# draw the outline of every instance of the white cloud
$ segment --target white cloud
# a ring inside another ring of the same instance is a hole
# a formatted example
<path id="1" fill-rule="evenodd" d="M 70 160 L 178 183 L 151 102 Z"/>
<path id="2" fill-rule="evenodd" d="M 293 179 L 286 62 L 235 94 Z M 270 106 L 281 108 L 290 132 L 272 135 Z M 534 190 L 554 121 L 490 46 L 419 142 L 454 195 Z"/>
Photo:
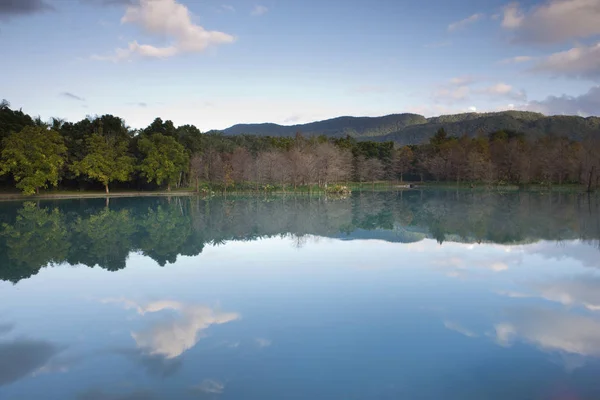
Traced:
<path id="1" fill-rule="evenodd" d="M 517 3 L 510 4 L 504 8 L 504 13 L 502 24 L 504 28 L 513 32 L 515 42 L 539 43 L 558 43 L 573 39 L 590 37 L 600 34 L 600 0 L 548 0 L 544 3 L 526 11 L 521 9 Z"/>
<path id="2" fill-rule="evenodd" d="M 459 333 L 472 338 L 477 337 L 478 335 L 470 330 L 464 327 L 458 323 L 451 321 L 444 321 L 444 326 L 448 329 Z"/>
<path id="3" fill-rule="evenodd" d="M 136 41 L 130 42 L 128 48 L 118 48 L 113 55 L 103 56 L 93 55 L 93 59 L 101 60 L 122 61 L 138 56 L 150 58 L 166 58 L 182 53 L 191 53 L 202 52 L 210 46 L 232 43 L 235 39 L 232 35 L 217 31 L 208 31 L 202 27 L 193 23 L 188 8 L 174 0 L 140 0 L 139 4 L 129 6 L 121 20 L 123 24 L 128 23 L 137 25 L 148 34 L 169 38 L 171 42 L 170 46 L 158 47 L 146 44 L 140 44 Z"/>
<path id="4" fill-rule="evenodd" d="M 510 298 L 528 298 L 532 297 L 532 295 L 520 292 L 512 291 L 497 291 L 496 293 L 500 295 L 506 296 Z"/>
<path id="5" fill-rule="evenodd" d="M 168 359 L 177 357 L 194 346 L 202 336 L 202 332 L 212 325 L 223 324 L 239 319 L 240 315 L 236 313 L 222 313 L 205 306 L 189 305 L 175 301 L 156 301 L 143 306 L 133 301 L 125 299 L 107 299 L 104 303 L 120 303 L 127 309 L 135 309 L 141 316 L 150 313 L 157 313 L 163 311 L 173 311 L 177 313 L 177 318 L 170 318 L 155 324 L 149 329 L 131 334 L 138 347 L 146 351 L 151 355 L 161 355 Z"/>
<path id="6" fill-rule="evenodd" d="M 450 80 L 450 84 L 459 86 L 464 85 L 469 85 L 475 82 L 475 79 L 472 77 L 467 75 L 465 76 L 456 77 L 451 79 Z"/>
<path id="7" fill-rule="evenodd" d="M 231 5 L 228 5 L 224 4 L 226 5 L 221 5 L 221 9 L 226 10 L 224 11 L 235 12 L 235 7 Z"/>
<path id="8" fill-rule="evenodd" d="M 504 83 L 497 83 L 497 84 L 477 90 L 476 93 L 487 95 L 493 98 L 504 97 L 516 100 L 525 101 L 527 96 L 524 91 L 515 90 L 512 86 Z"/>
<path id="9" fill-rule="evenodd" d="M 471 92 L 470 88 L 465 85 L 461 85 L 456 87 L 442 87 L 438 89 L 433 93 L 433 97 L 434 101 L 449 101 L 464 100 L 468 98 Z"/>
<path id="10" fill-rule="evenodd" d="M 513 29 L 517 28 L 522 25 L 525 17 L 519 8 L 518 3 L 511 3 L 504 8 L 504 13 L 501 25 L 505 28 L 509 29 Z"/>
<path id="11" fill-rule="evenodd" d="M 477 13 L 470 16 L 460 21 L 452 23 L 448 25 L 448 31 L 452 32 L 465 27 L 466 26 L 474 23 L 484 18 L 486 16 L 485 15 L 481 13 Z"/>
<path id="12" fill-rule="evenodd" d="M 430 117 L 444 115 L 472 112 L 478 108 L 474 106 L 448 106 L 440 104 L 428 104 L 426 105 L 417 105 L 409 106 L 406 110 L 406 112 L 422 115 L 426 117 Z"/>
<path id="13" fill-rule="evenodd" d="M 552 54 L 544 59 L 534 66 L 533 70 L 536 71 L 546 72 L 552 75 L 595 80 L 600 80 L 600 42 L 589 46 L 581 45 L 568 50 Z"/>
<path id="14" fill-rule="evenodd" d="M 588 116 L 597 115 L 600 109 L 600 85 L 591 88 L 587 93 L 577 96 L 572 96 L 564 94 L 560 96 L 550 96 L 543 100 L 539 101 L 532 101 L 519 108 L 530 111 L 539 112 L 548 115 L 577 115 L 586 117 Z"/>
<path id="15" fill-rule="evenodd" d="M 512 90 L 512 86 L 508 85 L 504 83 L 498 83 L 498 84 L 491 86 L 487 88 L 483 89 L 483 92 L 496 95 L 496 94 L 503 95 L 509 94 Z"/>
<path id="16" fill-rule="evenodd" d="M 267 13 L 269 10 L 266 6 L 260 5 L 255 5 L 251 13 L 252 16 L 261 16 Z"/>
<path id="17" fill-rule="evenodd" d="M 524 91 L 516 90 L 512 86 L 502 82 L 486 87 L 477 87 L 475 79 L 469 76 L 464 76 L 451 79 L 448 84 L 441 85 L 433 92 L 432 97 L 435 103 L 445 102 L 452 104 L 452 103 L 467 100 L 473 95 L 485 96 L 493 100 L 501 98 L 507 98 L 522 101 L 526 101 L 526 95 Z"/>
<path id="18" fill-rule="evenodd" d="M 501 64 L 518 64 L 528 62 L 533 60 L 536 58 L 529 56 L 517 56 L 509 58 L 500 61 Z"/>

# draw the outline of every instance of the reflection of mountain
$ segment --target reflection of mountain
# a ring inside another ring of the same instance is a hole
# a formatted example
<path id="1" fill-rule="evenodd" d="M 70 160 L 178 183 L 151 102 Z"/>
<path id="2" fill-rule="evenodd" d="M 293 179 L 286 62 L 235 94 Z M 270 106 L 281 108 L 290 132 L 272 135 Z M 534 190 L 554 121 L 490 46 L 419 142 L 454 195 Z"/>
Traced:
<path id="1" fill-rule="evenodd" d="M 361 239 L 376 239 L 402 243 L 412 243 L 427 237 L 440 241 L 472 242 L 488 242 L 514 245 L 545 240 L 557 241 L 579 239 L 597 242 L 600 237 L 600 203 L 597 197 L 563 193 L 540 194 L 519 192 L 507 194 L 465 191 L 431 191 L 355 193 L 349 198 L 336 200 L 304 196 L 215 198 L 205 200 L 198 198 L 134 198 L 113 200 L 107 209 L 103 200 L 64 201 L 33 203 L 5 203 L 0 218 L 0 279 L 16 282 L 37 273 L 41 267 L 63 263 L 101 267 L 110 270 L 124 269 L 129 252 L 141 252 L 163 265 L 175 262 L 179 255 L 197 256 L 206 245 L 231 240 L 251 240 L 261 237 L 314 235 L 348 240 Z M 598 251 L 590 246 L 585 246 L 594 258 Z"/>

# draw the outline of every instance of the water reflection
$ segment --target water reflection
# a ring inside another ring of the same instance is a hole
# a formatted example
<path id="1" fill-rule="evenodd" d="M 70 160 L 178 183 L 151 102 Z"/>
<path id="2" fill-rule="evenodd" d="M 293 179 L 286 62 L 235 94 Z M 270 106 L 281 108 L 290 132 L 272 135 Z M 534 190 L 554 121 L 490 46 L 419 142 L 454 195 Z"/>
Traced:
<path id="1" fill-rule="evenodd" d="M 531 244 L 541 240 L 562 242 L 581 239 L 577 242 L 567 242 L 562 246 L 529 246 L 526 251 L 538 252 L 549 258 L 576 257 L 591 266 L 597 266 L 600 231 L 599 199 L 585 195 L 560 193 L 546 194 L 524 193 L 502 194 L 471 192 L 424 191 L 400 193 L 361 193 L 345 199 L 298 197 L 211 199 L 188 198 L 120 199 L 111 202 L 110 209 L 100 200 L 3 204 L 2 223 L 0 239 L 0 279 L 16 282 L 29 277 L 45 266 L 61 264 L 96 266 L 113 271 L 125 268 L 130 253 L 139 252 L 153 259 L 161 266 L 175 263 L 178 256 L 194 256 L 201 253 L 205 245 L 219 244 L 229 240 L 254 240 L 261 237 L 293 236 L 295 245 L 301 248 L 308 235 L 346 239 L 375 239 L 404 243 L 415 243 L 429 237 L 439 242 L 517 244 Z M 440 261 L 461 270 L 461 262 L 458 258 Z M 497 271 L 507 269 L 505 264 L 487 262 L 490 269 Z"/>
<path id="2" fill-rule="evenodd" d="M 590 317 L 547 308 L 522 308 L 507 311 L 506 321 L 495 325 L 496 340 L 499 344 L 509 346 L 517 339 L 529 342 L 545 350 L 562 352 L 588 356 L 600 356 L 600 321 Z"/>
<path id="3" fill-rule="evenodd" d="M 16 381 L 35 372 L 46 365 L 53 356 L 59 353 L 61 349 L 56 345 L 45 341 L 22 339 L 0 343 L 0 386 L 6 385 Z"/>
<path id="4" fill-rule="evenodd" d="M 104 202 L 91 200 L 1 204 L 0 280 L 0 397 L 10 399 L 90 400 L 165 399 L 401 399 L 599 399 L 600 389 L 596 383 L 600 368 L 600 216 L 597 197 L 560 193 L 548 194 L 414 191 L 401 193 L 358 193 L 349 198 L 277 197 L 115 199 L 107 208 Z"/>
<path id="5" fill-rule="evenodd" d="M 139 348 L 151 355 L 158 355 L 171 359 L 179 356 L 187 350 L 193 347 L 202 336 L 202 331 L 215 324 L 224 324 L 235 320 L 241 317 L 236 313 L 226 313 L 214 310 L 206 306 L 185 304 L 175 301 L 158 301 L 150 303 L 145 306 L 141 306 L 130 300 L 123 299 L 119 300 L 107 299 L 105 303 L 121 303 L 126 309 L 133 308 L 142 316 L 148 313 L 157 313 L 167 311 L 174 311 L 179 315 L 175 318 L 168 318 L 156 323 L 152 327 L 140 332 L 132 332 L 131 335 Z"/>

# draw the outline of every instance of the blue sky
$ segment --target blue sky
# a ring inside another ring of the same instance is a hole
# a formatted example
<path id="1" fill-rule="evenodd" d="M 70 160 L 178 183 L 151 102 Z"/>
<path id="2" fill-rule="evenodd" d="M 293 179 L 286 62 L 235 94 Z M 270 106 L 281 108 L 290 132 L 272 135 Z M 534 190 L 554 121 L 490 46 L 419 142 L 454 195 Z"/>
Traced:
<path id="1" fill-rule="evenodd" d="M 476 110 L 482 112 L 513 108 L 555 114 L 594 115 L 600 108 L 600 0 L 543 0 L 514 3 L 505 0 L 471 1 L 329 0 L 325 1 L 237 0 L 0 0 L 0 46 L 3 60 L 0 96 L 10 101 L 13 107 L 43 118 L 58 116 L 74 122 L 88 115 L 109 113 L 123 117 L 130 126 L 137 128 L 148 125 L 157 115 L 180 124 L 191 123 L 204 130 L 225 128 L 236 123 L 265 122 L 293 124 L 345 115 L 374 116 L 411 111 L 428 116 Z"/>

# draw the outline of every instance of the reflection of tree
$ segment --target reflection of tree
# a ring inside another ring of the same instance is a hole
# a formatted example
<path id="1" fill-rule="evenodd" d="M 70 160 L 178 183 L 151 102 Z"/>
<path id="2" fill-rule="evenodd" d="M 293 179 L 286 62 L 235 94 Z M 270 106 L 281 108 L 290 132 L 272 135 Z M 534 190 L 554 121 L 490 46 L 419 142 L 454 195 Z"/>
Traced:
<path id="1" fill-rule="evenodd" d="M 30 276 L 46 265 L 66 262 L 116 270 L 124 268 L 130 252 L 140 251 L 162 265 L 175 262 L 178 255 L 194 256 L 201 253 L 206 244 L 221 244 L 233 240 L 254 240 L 261 237 L 296 237 L 296 245 L 301 247 L 305 236 L 365 239 L 373 238 L 395 242 L 413 242 L 429 236 L 441 243 L 449 241 L 470 242 L 489 242 L 507 244 L 528 243 L 539 240 L 568 240 L 581 239 L 598 246 L 600 235 L 600 205 L 596 197 L 565 193 L 540 194 L 523 192 L 505 194 L 471 191 L 407 191 L 399 193 L 355 193 L 350 198 L 334 200 L 312 196 L 250 197 L 239 196 L 207 199 L 193 198 L 115 199 L 105 208 L 105 201 L 57 202 L 52 208 L 26 203 L 22 208 L 2 213 L 0 217 L 3 222 L 0 237 L 0 279 L 16 281 Z"/>
<path id="2" fill-rule="evenodd" d="M 184 246 L 191 233 L 191 223 L 190 219 L 186 217 L 177 205 L 168 205 L 166 206 L 159 206 L 155 209 L 149 209 L 147 214 L 140 223 L 143 233 L 140 240 L 140 245 L 139 249 L 145 254 L 157 261 L 162 267 L 168 262 L 173 264 L 176 260 L 178 255 L 183 252 Z"/>
<path id="3" fill-rule="evenodd" d="M 82 263 L 91 266 L 98 265 L 113 271 L 125 268 L 127 258 L 133 247 L 133 237 L 136 231 L 135 221 L 132 217 L 129 210 L 113 211 L 107 208 L 87 218 L 78 217 L 74 224 L 72 231 L 76 236 L 75 242 L 79 244 L 76 263 Z M 74 263 L 70 258 L 69 262 Z"/>
<path id="4" fill-rule="evenodd" d="M 38 208 L 34 202 L 27 202 L 18 212 L 15 224 L 3 224 L 2 231 L 2 236 L 5 240 L 9 261 L 7 268 L 3 268 L 2 274 L 4 279 L 18 280 L 35 274 L 41 266 L 59 263 L 65 260 L 70 244 L 63 214 L 57 209 Z"/>

